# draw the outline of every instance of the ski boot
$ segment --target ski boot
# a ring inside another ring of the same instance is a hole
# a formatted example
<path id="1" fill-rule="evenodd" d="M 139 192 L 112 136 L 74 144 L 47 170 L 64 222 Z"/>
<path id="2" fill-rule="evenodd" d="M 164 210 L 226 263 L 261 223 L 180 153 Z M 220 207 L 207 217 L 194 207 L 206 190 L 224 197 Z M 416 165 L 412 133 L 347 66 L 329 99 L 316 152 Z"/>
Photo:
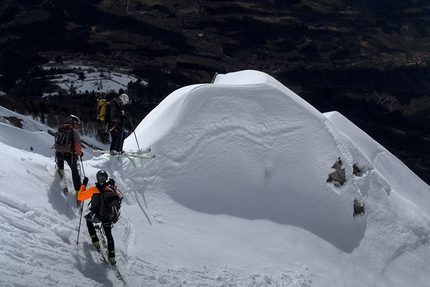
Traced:
<path id="1" fill-rule="evenodd" d="M 95 235 L 91 235 L 93 236 L 90 236 L 92 240 L 94 246 L 98 251 L 100 248 L 100 243 L 98 237 Z"/>
<path id="2" fill-rule="evenodd" d="M 116 263 L 115 256 L 115 251 L 110 251 L 112 252 L 106 251 L 107 255 L 108 258 L 110 263 L 113 265 L 117 264 Z"/>

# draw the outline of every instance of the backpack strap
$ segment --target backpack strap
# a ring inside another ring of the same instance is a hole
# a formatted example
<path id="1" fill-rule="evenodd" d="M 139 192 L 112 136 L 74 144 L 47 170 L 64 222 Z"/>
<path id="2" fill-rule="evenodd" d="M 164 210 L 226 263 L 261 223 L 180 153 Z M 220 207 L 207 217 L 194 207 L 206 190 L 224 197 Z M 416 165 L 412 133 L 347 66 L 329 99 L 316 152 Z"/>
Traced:
<path id="1" fill-rule="evenodd" d="M 96 183 L 95 186 L 99 191 L 100 200 L 98 206 L 97 205 L 93 211 L 92 209 L 92 213 L 97 217 L 99 217 L 99 213 L 101 205 L 105 203 L 102 203 L 103 199 L 102 197 L 102 193 L 104 192 L 103 186 L 102 186 L 98 183 Z M 92 202 L 92 197 L 90 202 L 91 204 Z M 93 207 L 93 205 L 90 206 Z"/>

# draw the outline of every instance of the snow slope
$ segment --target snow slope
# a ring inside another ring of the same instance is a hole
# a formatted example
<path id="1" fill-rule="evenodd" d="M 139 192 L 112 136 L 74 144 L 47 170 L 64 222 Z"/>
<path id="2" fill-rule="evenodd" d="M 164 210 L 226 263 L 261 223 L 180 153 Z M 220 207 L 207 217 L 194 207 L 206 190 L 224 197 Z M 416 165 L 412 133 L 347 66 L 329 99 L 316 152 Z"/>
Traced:
<path id="1" fill-rule="evenodd" d="M 427 286 L 430 278 L 429 255 L 429 213 L 430 188 L 390 153 L 337 112 L 322 114 L 267 74 L 255 71 L 241 71 L 218 76 L 213 84 L 192 85 L 173 92 L 140 123 L 135 134 L 126 139 L 124 150 L 136 150 L 138 141 L 140 148 L 152 147 L 155 160 L 85 156 L 83 171 L 93 184 L 98 169 L 106 169 L 124 193 L 123 217 L 113 230 L 116 244 L 118 266 L 130 286 Z M 0 286 L 121 286 L 111 270 L 101 264 L 94 253 L 83 221 L 78 245 L 79 213 L 75 210 L 73 196 L 62 195 L 53 157 L 38 151 L 30 152 L 18 139 L 25 137 L 36 143 L 41 132 L 16 128 L 0 123 L 0 220 L 1 235 L 0 264 Z M 343 186 L 325 180 L 334 170 L 333 165 L 340 156 L 347 179 Z M 353 199 L 365 204 L 365 215 L 353 216 Z M 360 168 L 360 173 L 353 173 L 353 164 Z M 8 112 L 1 108 L 0 115 Z"/>

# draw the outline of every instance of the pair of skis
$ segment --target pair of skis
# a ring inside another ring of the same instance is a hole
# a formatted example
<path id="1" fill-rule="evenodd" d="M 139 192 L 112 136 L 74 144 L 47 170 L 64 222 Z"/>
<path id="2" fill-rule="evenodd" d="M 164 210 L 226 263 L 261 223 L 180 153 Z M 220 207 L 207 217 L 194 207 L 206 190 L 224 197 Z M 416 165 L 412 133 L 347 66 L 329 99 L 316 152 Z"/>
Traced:
<path id="1" fill-rule="evenodd" d="M 125 156 L 130 157 L 135 157 L 140 158 L 151 159 L 155 158 L 155 155 L 149 155 L 150 151 L 151 153 L 151 148 L 150 148 L 146 150 L 136 151 L 131 151 L 119 152 L 115 151 L 99 150 L 93 150 L 93 152 L 98 153 L 104 154 L 108 154 L 113 157 Z"/>
<path id="2" fill-rule="evenodd" d="M 101 244 L 99 248 L 97 248 L 98 253 L 99 253 L 101 260 L 104 264 L 111 267 L 111 268 L 114 272 L 118 280 L 122 282 L 126 286 L 126 282 L 124 278 L 119 270 L 117 265 L 110 262 L 106 256 L 107 244 L 107 242 L 104 234 L 100 225 L 95 225 L 95 228 L 98 234 L 98 236 L 101 240 Z"/>

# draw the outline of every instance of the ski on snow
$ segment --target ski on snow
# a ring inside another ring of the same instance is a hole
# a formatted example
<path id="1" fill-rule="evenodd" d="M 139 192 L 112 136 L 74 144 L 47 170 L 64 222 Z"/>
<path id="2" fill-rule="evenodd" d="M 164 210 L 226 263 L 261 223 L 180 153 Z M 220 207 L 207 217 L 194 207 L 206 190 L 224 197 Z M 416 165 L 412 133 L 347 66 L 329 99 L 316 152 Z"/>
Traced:
<path id="1" fill-rule="evenodd" d="M 66 197 L 70 195 L 67 185 L 67 179 L 63 170 L 62 174 L 60 171 L 57 171 L 60 177 L 60 185 L 62 189 L 64 194 Z M 77 200 L 77 192 L 72 192 L 71 195 L 72 197 L 73 195 L 76 200 L 76 206 L 79 210 L 80 213 L 82 213 L 81 202 Z"/>
<path id="2" fill-rule="evenodd" d="M 99 225 L 95 225 L 95 229 L 97 230 L 98 235 L 101 240 L 101 244 L 99 248 L 97 248 L 97 250 L 100 256 L 102 262 L 106 265 L 110 266 L 114 272 L 118 280 L 120 280 L 126 286 L 126 282 L 124 278 L 119 270 L 117 265 L 110 262 L 106 256 L 107 244 L 106 238 L 105 237 L 102 231 L 102 227 Z"/>
<path id="3" fill-rule="evenodd" d="M 126 284 L 126 282 L 119 270 L 117 265 L 115 264 L 109 263 L 111 262 L 107 259 L 105 254 L 101 247 L 97 249 L 97 250 L 100 256 L 102 262 L 106 265 L 110 265 L 110 266 L 114 272 L 118 280 L 120 280 L 125 286 Z"/>
<path id="4" fill-rule="evenodd" d="M 67 194 L 68 193 L 67 182 L 66 176 L 64 175 L 64 171 L 62 172 L 59 171 L 61 170 L 57 170 L 58 173 L 60 177 L 61 183 L 60 181 L 60 185 L 62 189 L 64 194 Z"/>
<path id="5" fill-rule="evenodd" d="M 139 151 L 130 151 L 120 152 L 104 150 L 93 150 L 93 152 L 105 154 L 107 154 L 111 156 L 120 156 L 137 157 L 149 159 L 151 159 L 155 158 L 155 155 L 149 155 L 147 154 L 151 152 L 151 148 L 148 148 L 150 149 Z"/>

